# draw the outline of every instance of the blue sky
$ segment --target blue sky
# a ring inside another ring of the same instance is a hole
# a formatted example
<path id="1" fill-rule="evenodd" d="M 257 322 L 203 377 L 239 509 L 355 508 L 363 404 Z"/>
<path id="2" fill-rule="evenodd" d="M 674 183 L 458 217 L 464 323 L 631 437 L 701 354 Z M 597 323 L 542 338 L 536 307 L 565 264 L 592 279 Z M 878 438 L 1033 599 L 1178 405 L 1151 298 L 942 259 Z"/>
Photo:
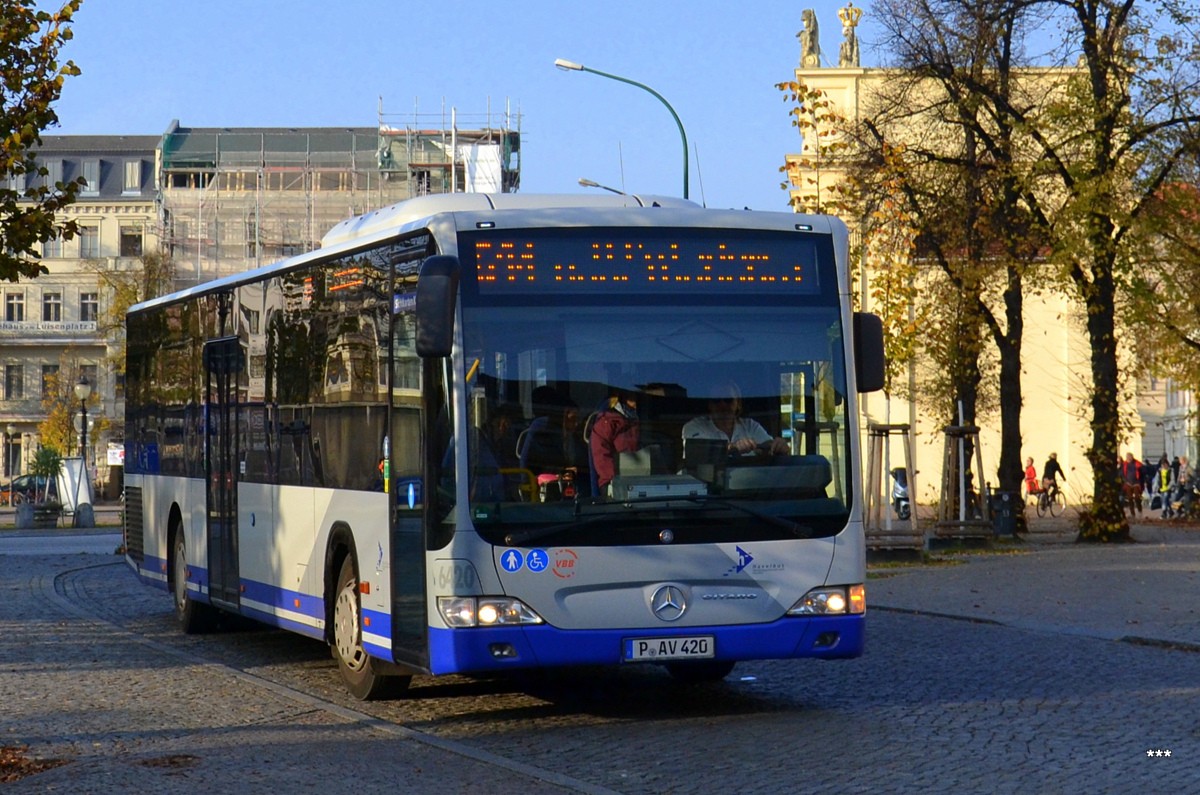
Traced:
<path id="1" fill-rule="evenodd" d="M 638 88 L 591 74 L 555 69 L 556 57 L 642 82 L 660 92 L 678 112 L 690 141 L 690 198 L 717 207 L 786 210 L 778 166 L 800 146 L 775 83 L 791 78 L 798 61 L 802 8 L 817 9 L 823 53 L 835 59 L 842 32 L 835 12 L 846 2 L 674 0 L 520 0 L 504 4 L 347 0 L 84 0 L 67 53 L 84 72 L 67 82 L 59 105 L 60 134 L 160 134 L 175 117 L 185 126 L 375 126 L 381 97 L 385 114 L 437 113 L 455 106 L 461 116 L 510 108 L 523 114 L 522 192 L 582 192 L 580 177 L 632 192 L 682 195 L 682 142 L 670 114 L 654 97 Z M 869 6 L 859 30 L 863 65 L 873 65 Z"/>

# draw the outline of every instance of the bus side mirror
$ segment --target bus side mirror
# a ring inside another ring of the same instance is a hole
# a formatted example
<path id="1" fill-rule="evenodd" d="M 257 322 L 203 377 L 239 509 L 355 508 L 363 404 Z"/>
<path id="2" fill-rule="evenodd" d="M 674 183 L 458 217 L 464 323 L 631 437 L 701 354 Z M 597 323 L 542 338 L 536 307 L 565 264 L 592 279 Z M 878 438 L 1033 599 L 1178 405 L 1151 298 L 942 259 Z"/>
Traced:
<path id="1" fill-rule="evenodd" d="M 853 317 L 853 343 L 855 358 L 857 385 L 857 391 L 861 393 L 878 391 L 884 387 L 885 361 L 882 320 L 876 314 L 856 312 Z"/>
<path id="2" fill-rule="evenodd" d="M 452 353 L 454 335 L 454 322 L 460 272 L 459 260 L 454 256 L 439 255 L 430 257 L 421 265 L 416 292 L 416 353 L 423 358 L 438 358 L 448 356 Z"/>

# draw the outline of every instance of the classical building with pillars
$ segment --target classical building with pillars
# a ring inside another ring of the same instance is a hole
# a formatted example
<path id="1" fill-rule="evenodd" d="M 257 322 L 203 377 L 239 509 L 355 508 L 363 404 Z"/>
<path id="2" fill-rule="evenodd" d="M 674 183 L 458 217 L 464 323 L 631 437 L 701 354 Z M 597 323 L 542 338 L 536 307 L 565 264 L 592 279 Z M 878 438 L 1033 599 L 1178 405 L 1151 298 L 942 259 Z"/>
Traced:
<path id="1" fill-rule="evenodd" d="M 1049 453 L 1055 452 L 1067 475 L 1069 497 L 1074 502 L 1091 496 L 1092 469 L 1085 453 L 1092 439 L 1089 418 L 1090 357 L 1083 305 L 1062 290 L 1027 290 L 1024 298 L 1022 356 L 1024 398 L 1021 419 L 1023 438 L 1022 458 L 1032 457 L 1039 472 Z M 865 118 L 878 119 L 877 110 L 897 72 L 888 69 L 859 67 L 854 29 L 861 14 L 839 13 L 843 41 L 836 67 L 820 54 L 815 12 L 805 12 L 800 65 L 795 71 L 795 81 L 822 92 L 836 114 L 853 124 Z M 918 499 L 925 504 L 938 498 L 944 459 L 944 425 L 898 394 L 916 394 L 932 366 L 928 361 L 915 361 L 896 395 L 875 394 L 863 397 L 864 423 L 909 424 L 914 432 Z M 1187 452 L 1174 434 L 1173 403 L 1181 399 L 1158 383 L 1130 383 L 1125 402 L 1125 417 L 1130 436 L 1126 449 L 1140 458 Z M 799 211 L 821 211 L 836 205 L 836 186 L 843 180 L 844 168 L 827 145 L 833 138 L 810 133 L 803 136 L 801 152 L 786 155 L 792 204 Z M 869 251 L 857 233 L 857 218 L 843 217 L 851 228 L 856 260 L 855 289 L 865 310 L 871 311 L 872 280 L 888 266 L 887 253 Z M 990 410 L 978 418 L 985 480 L 994 486 L 1000 449 L 999 412 Z M 893 141 L 936 139 L 938 122 L 929 115 L 905 117 L 904 123 L 885 129 Z M 1061 70 L 1030 70 L 1022 76 L 1030 87 L 1046 91 L 1062 85 Z M 937 277 L 936 266 L 917 261 L 917 280 Z M 933 291 L 917 289 L 917 300 L 928 300 Z M 903 461 L 902 450 L 892 450 L 893 465 Z"/>

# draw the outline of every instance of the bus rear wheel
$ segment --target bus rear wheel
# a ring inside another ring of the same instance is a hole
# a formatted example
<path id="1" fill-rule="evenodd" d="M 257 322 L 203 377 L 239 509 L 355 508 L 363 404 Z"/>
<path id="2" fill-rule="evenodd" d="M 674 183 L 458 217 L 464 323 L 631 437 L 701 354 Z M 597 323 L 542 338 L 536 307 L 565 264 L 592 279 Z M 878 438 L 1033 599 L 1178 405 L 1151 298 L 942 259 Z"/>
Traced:
<path id="1" fill-rule="evenodd" d="M 381 664 L 368 655 L 362 645 L 361 618 L 361 608 L 358 579 L 353 558 L 348 556 L 343 562 L 338 576 L 333 615 L 333 655 L 337 661 L 340 674 L 350 693 L 357 699 L 366 701 L 394 697 L 406 689 L 411 677 L 383 674 L 380 670 Z"/>
<path id="2" fill-rule="evenodd" d="M 171 579 L 171 588 L 177 620 L 182 631 L 186 634 L 198 634 L 210 631 L 215 624 L 216 612 L 212 606 L 196 602 L 192 597 L 187 587 L 188 581 L 188 567 L 187 554 L 183 532 L 179 530 L 174 534 Z"/>

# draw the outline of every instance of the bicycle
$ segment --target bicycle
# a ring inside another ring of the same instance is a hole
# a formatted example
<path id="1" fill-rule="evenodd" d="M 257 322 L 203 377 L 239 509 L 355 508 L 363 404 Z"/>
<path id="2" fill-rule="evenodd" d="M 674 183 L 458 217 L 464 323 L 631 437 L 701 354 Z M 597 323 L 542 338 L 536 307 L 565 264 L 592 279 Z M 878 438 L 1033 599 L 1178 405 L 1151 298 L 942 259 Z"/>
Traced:
<path id="1" fill-rule="evenodd" d="M 1043 517 L 1048 513 L 1053 517 L 1059 516 L 1066 509 L 1066 499 L 1061 489 L 1055 483 L 1048 487 L 1031 493 L 1031 496 L 1036 496 L 1036 509 L 1038 517 Z"/>

